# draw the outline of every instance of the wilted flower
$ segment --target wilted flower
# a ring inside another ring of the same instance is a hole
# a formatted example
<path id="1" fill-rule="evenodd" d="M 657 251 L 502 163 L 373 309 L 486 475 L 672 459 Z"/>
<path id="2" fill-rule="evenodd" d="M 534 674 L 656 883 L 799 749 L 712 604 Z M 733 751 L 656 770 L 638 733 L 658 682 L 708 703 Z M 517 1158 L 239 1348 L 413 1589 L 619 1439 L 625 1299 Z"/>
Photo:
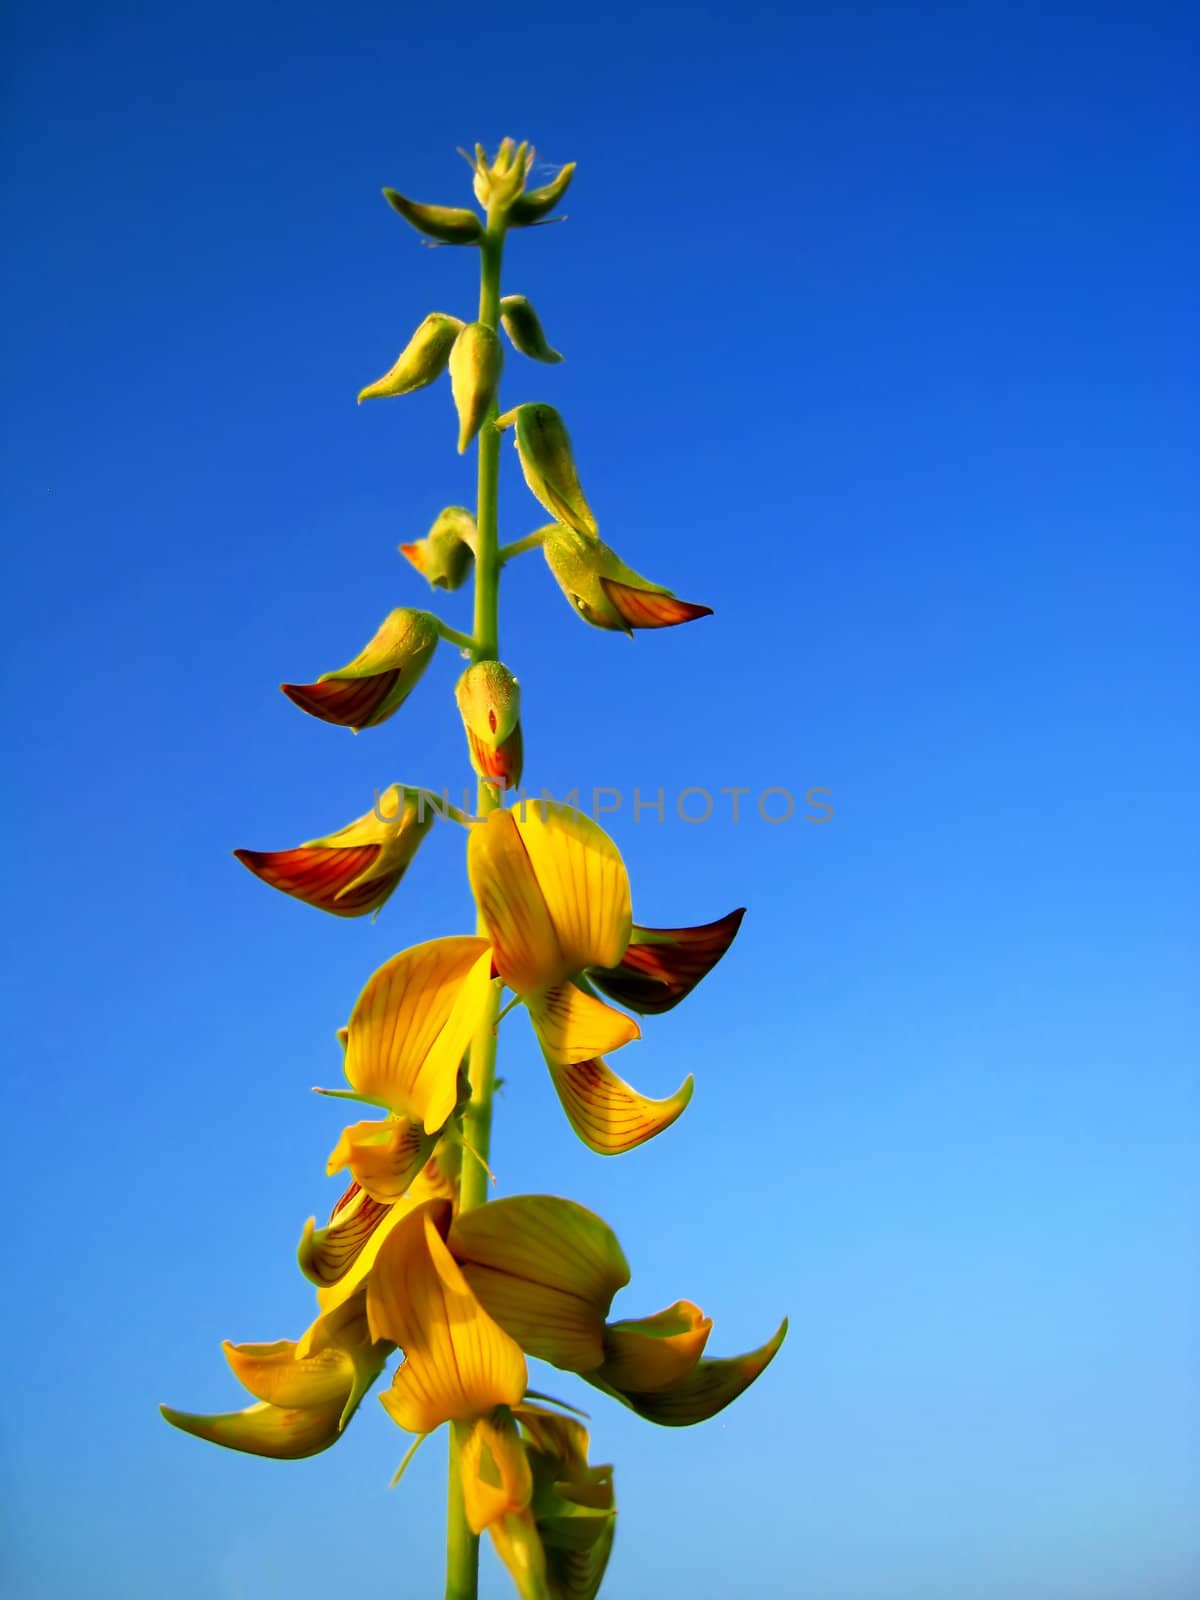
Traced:
<path id="1" fill-rule="evenodd" d="M 434 655 L 440 638 L 437 619 L 425 611 L 400 608 L 391 611 L 362 652 L 345 666 L 322 675 L 316 682 L 302 685 L 284 683 L 280 688 L 301 709 L 316 718 L 357 731 L 383 723 L 404 703 Z"/>
<path id="2" fill-rule="evenodd" d="M 239 849 L 233 853 L 248 869 L 271 886 L 314 907 L 340 916 L 357 916 L 376 911 L 397 887 L 438 812 L 438 799 L 427 791 L 395 785 L 384 791 L 371 811 L 332 834 L 284 851 L 262 852 Z"/>

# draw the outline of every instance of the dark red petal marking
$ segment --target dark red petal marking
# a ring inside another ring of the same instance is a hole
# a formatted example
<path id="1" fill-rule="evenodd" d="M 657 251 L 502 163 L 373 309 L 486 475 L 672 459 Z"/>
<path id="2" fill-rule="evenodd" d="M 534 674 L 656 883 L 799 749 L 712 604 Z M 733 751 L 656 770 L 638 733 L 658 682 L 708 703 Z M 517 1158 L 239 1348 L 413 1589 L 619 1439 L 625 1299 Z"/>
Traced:
<path id="1" fill-rule="evenodd" d="M 400 669 L 392 669 L 366 678 L 356 679 L 333 678 L 307 685 L 283 684 L 281 689 L 300 709 L 317 718 L 336 725 L 359 729 L 370 725 L 371 718 L 392 692 L 401 675 Z"/>
<path id="2" fill-rule="evenodd" d="M 678 625 L 713 613 L 711 608 L 683 601 L 669 595 L 631 587 L 603 577 L 601 582 L 610 601 L 630 627 L 637 629 L 652 629 Z"/>
<path id="3" fill-rule="evenodd" d="M 634 927 L 631 941 L 620 964 L 614 968 L 589 970 L 589 978 L 609 999 L 640 1014 L 660 1014 L 673 1008 L 688 995 L 727 952 L 745 915 L 743 907 L 712 923 L 691 928 L 657 929 Z"/>
<path id="4" fill-rule="evenodd" d="M 473 767 L 487 779 L 503 788 L 513 788 L 519 784 L 523 765 L 523 740 L 519 724 L 501 745 L 491 748 L 485 744 L 468 727 L 467 732 Z"/>
<path id="5" fill-rule="evenodd" d="M 281 852 L 234 851 L 235 856 L 253 873 L 271 886 L 317 908 L 340 915 L 358 915 L 382 902 L 398 880 L 398 875 L 392 875 L 358 886 L 345 896 L 340 893 L 375 862 L 381 848 L 377 843 L 354 847 L 304 846 Z"/>

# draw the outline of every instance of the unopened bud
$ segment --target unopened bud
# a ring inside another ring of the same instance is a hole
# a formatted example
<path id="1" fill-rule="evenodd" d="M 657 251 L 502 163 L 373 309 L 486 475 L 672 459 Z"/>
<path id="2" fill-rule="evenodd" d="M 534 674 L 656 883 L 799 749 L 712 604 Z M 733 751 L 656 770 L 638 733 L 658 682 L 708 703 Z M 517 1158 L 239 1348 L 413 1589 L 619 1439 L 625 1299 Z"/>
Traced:
<path id="1" fill-rule="evenodd" d="M 509 211 L 509 223 L 514 226 L 529 226 L 539 221 L 551 211 L 566 191 L 572 179 L 576 164 L 572 162 L 565 165 L 549 184 L 534 190 L 527 190 L 514 201 Z"/>
<path id="2" fill-rule="evenodd" d="M 461 455 L 478 432 L 495 397 L 503 361 L 503 349 L 497 334 L 483 323 L 475 322 L 464 327 L 455 342 L 449 358 L 451 385 L 460 425 L 458 451 Z"/>
<path id="3" fill-rule="evenodd" d="M 527 485 L 538 500 L 556 519 L 583 535 L 595 537 L 598 527 L 580 486 L 571 449 L 570 438 L 560 414 L 551 406 L 539 402 L 519 406 L 512 415 L 516 429 L 516 445 Z"/>
<path id="4" fill-rule="evenodd" d="M 527 298 L 520 295 L 512 295 L 501 298 L 500 307 L 502 325 L 515 349 L 526 357 L 550 364 L 560 363 L 564 357 L 548 344 L 539 318 Z"/>
<path id="5" fill-rule="evenodd" d="M 474 171 L 473 187 L 478 202 L 490 212 L 506 211 L 521 192 L 533 158 L 533 153 L 526 142 L 517 144 L 510 138 L 505 138 L 501 143 L 494 158 L 490 159 L 482 144 L 476 144 L 474 157 L 466 156 Z"/>
<path id="6" fill-rule="evenodd" d="M 451 506 L 441 511 L 424 540 L 399 545 L 401 552 L 432 587 L 455 591 L 465 582 L 472 569 L 477 533 L 474 518 L 465 507 Z"/>
<path id="7" fill-rule="evenodd" d="M 416 230 L 443 243 L 458 245 L 476 244 L 483 237 L 484 229 L 479 216 L 469 209 L 425 204 L 411 200 L 390 188 L 384 188 L 383 193 L 389 204 Z"/>
<path id="8" fill-rule="evenodd" d="M 504 788 L 512 788 L 519 784 L 522 770 L 523 744 L 520 723 L 520 694 L 518 681 L 508 668 L 496 661 L 482 661 L 466 669 L 456 685 L 455 696 L 467 736 L 472 765 L 477 775 Z"/>
<path id="9" fill-rule="evenodd" d="M 446 368 L 456 341 L 465 326 L 461 319 L 442 313 L 435 312 L 428 315 L 419 326 L 391 369 L 382 377 L 361 390 L 358 395 L 358 403 L 368 398 L 392 397 L 411 393 L 433 383 Z"/>
<path id="10" fill-rule="evenodd" d="M 282 684 L 283 692 L 303 710 L 318 719 L 359 730 L 381 724 L 399 708 L 415 686 L 437 648 L 440 637 L 436 618 L 424 611 L 400 608 L 392 610 L 363 651 L 344 667 L 325 674 L 310 684 Z"/>

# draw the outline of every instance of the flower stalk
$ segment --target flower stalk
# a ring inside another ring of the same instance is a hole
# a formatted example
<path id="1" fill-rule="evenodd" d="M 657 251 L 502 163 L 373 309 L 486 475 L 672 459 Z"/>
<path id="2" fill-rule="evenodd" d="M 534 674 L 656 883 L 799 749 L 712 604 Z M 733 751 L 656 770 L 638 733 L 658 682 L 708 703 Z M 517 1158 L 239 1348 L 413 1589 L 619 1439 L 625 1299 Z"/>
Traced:
<path id="1" fill-rule="evenodd" d="M 539 190 L 526 190 L 534 151 L 507 138 L 492 157 L 478 144 L 469 162 L 480 213 L 384 194 L 412 228 L 441 244 L 478 249 L 481 275 L 477 318 L 431 312 L 389 372 L 359 396 L 386 401 L 428 390 L 448 371 L 460 451 L 477 446 L 476 508 L 445 506 L 425 537 L 399 549 L 431 589 L 455 590 L 474 580 L 472 632 L 458 631 L 427 610 L 395 607 L 346 665 L 282 688 L 295 707 L 333 727 L 370 733 L 398 712 L 443 646 L 468 657 L 453 690 L 478 788 L 473 817 L 406 780 L 376 791 L 372 809 L 336 830 L 283 850 L 234 852 L 255 877 L 306 906 L 340 917 L 375 916 L 394 893 L 434 823 L 466 832 L 465 869 L 476 908 L 475 932 L 444 935 L 396 952 L 372 973 L 337 1033 L 346 1088 L 320 1088 L 334 1108 L 357 1107 L 326 1160 L 326 1176 L 351 1180 L 323 1225 L 305 1223 L 295 1259 L 316 1294 L 318 1317 L 298 1340 L 224 1345 L 231 1372 L 255 1403 L 212 1415 L 162 1408 L 174 1428 L 215 1445 L 278 1459 L 299 1459 L 331 1448 L 394 1357 L 390 1384 L 377 1398 L 394 1424 L 416 1437 L 397 1478 L 423 1438 L 447 1425 L 449 1450 L 446 1600 L 477 1600 L 479 1536 L 486 1530 L 521 1600 L 596 1600 L 617 1526 L 612 1466 L 590 1464 L 588 1433 L 566 1405 L 530 1388 L 527 1356 L 548 1362 L 660 1428 L 688 1427 L 712 1418 L 757 1379 L 783 1342 L 786 1322 L 759 1348 L 728 1358 L 704 1353 L 713 1322 L 690 1299 L 610 1317 L 611 1302 L 632 1277 L 618 1240 L 601 1218 L 560 1196 L 508 1194 L 486 1205 L 499 1028 L 522 1009 L 573 1133 L 594 1154 L 614 1158 L 663 1134 L 690 1104 L 692 1075 L 663 1100 L 644 1096 L 605 1061 L 642 1034 L 637 1017 L 673 1010 L 727 953 L 743 912 L 699 926 L 635 923 L 632 887 L 616 841 L 569 804 L 515 802 L 524 762 L 520 679 L 499 656 L 499 583 L 505 562 L 536 548 L 575 611 L 593 627 L 627 633 L 672 627 L 710 614 L 629 568 L 603 540 L 580 481 L 565 419 L 538 399 L 501 413 L 502 331 L 516 357 L 554 367 L 561 359 L 525 295 L 500 293 L 506 231 L 544 222 L 571 182 L 572 164 Z M 554 521 L 503 547 L 499 543 L 498 502 L 501 440 L 510 427 L 527 488 Z"/>

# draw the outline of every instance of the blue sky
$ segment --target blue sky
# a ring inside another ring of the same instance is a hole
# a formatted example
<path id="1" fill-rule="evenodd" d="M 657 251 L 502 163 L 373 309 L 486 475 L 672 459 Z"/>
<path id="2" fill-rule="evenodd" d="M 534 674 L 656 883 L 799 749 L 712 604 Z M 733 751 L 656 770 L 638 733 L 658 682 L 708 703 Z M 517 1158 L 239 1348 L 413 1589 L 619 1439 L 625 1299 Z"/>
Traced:
<path id="1" fill-rule="evenodd" d="M 2 1420 L 10 1593 L 249 1600 L 440 1593 L 443 1462 L 431 1444 L 393 1495 L 385 1486 L 406 1442 L 372 1398 L 335 1451 L 295 1466 L 225 1455 L 167 1430 L 156 1403 L 211 1410 L 238 1403 L 218 1342 L 296 1336 L 312 1313 L 292 1252 L 303 1221 L 338 1193 L 321 1169 L 342 1116 L 307 1090 L 338 1075 L 335 1033 L 370 971 L 400 946 L 468 926 L 467 884 L 450 830 L 437 833 L 378 922 L 339 923 L 268 892 L 229 856 L 320 835 L 364 810 L 376 784 L 463 781 L 448 650 L 398 717 L 357 740 L 302 716 L 275 687 L 346 661 L 390 607 L 429 599 L 394 549 L 472 491 L 445 388 L 356 410 L 355 391 L 386 368 L 427 310 L 469 311 L 475 292 L 471 252 L 426 249 L 378 197 L 382 185 L 453 204 L 469 193 L 455 144 L 528 136 L 546 162 L 579 161 L 566 223 L 512 241 L 505 288 L 530 295 L 567 363 L 553 371 L 509 359 L 505 395 L 560 407 L 605 538 L 637 569 L 716 609 L 715 618 L 630 643 L 582 627 L 534 556 L 505 578 L 503 652 L 523 681 L 529 781 L 555 788 L 828 787 L 830 823 L 742 821 L 613 816 L 642 922 L 695 922 L 750 907 L 725 965 L 620 1063 L 650 1093 L 698 1078 L 686 1117 L 646 1150 L 606 1163 L 572 1140 L 522 1018 L 506 1028 L 494 1161 L 503 1190 L 569 1193 L 613 1222 L 634 1268 L 625 1316 L 690 1296 L 715 1317 L 714 1354 L 756 1345 L 788 1311 L 792 1334 L 772 1370 L 733 1410 L 684 1434 L 593 1405 L 594 1454 L 616 1463 L 622 1522 L 605 1595 L 900 1600 L 1182 1600 L 1200 1590 L 1196 1124 L 1196 300 L 1195 19 L 1177 5 L 557 8 L 212 5 L 28 7 L 9 22 L 6 293 L 9 744 L 9 1382 Z M 505 450 L 503 537 L 541 521 Z M 484 1593 L 508 1592 L 489 1557 Z"/>

